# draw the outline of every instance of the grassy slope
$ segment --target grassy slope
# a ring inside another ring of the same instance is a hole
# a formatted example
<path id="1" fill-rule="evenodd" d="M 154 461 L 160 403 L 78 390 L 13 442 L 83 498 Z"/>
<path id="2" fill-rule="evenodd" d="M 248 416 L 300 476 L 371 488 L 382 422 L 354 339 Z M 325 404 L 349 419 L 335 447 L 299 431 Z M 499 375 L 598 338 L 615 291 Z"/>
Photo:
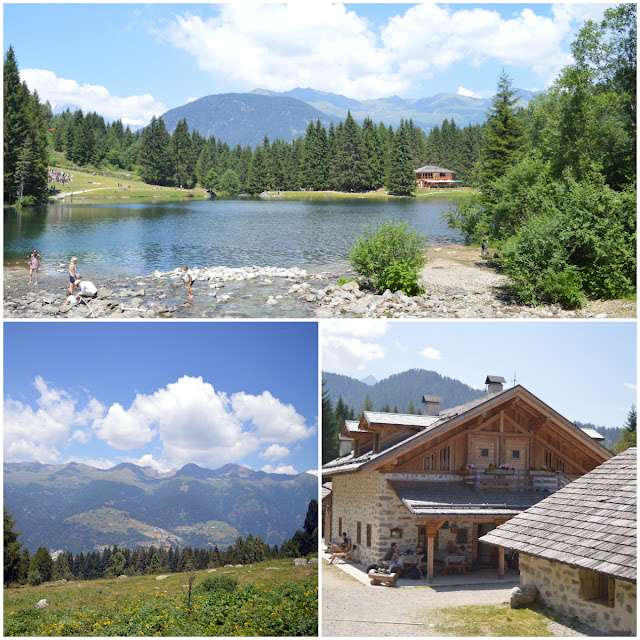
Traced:
<path id="1" fill-rule="evenodd" d="M 35 587 L 25 587 L 4 590 L 4 635 L 29 635 L 46 636 L 69 635 L 91 636 L 138 635 L 294 635 L 296 625 L 317 627 L 317 566 L 295 567 L 292 559 L 268 561 L 240 568 L 219 568 L 213 573 L 197 571 L 192 599 L 192 612 L 186 610 L 187 573 L 173 574 L 159 582 L 155 576 L 130 577 L 126 579 L 103 579 L 91 581 L 76 581 L 60 585 L 51 583 Z M 227 576 L 236 580 L 240 586 L 233 594 L 211 595 L 197 588 L 206 578 Z M 51 605 L 37 611 L 33 606 L 42 599 L 47 599 Z"/>

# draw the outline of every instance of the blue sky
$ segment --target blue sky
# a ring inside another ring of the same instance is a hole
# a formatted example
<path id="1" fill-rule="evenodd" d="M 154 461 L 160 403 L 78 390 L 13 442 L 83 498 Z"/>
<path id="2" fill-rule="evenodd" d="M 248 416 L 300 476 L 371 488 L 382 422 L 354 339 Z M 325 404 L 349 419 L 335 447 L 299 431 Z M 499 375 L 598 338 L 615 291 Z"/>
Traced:
<path id="1" fill-rule="evenodd" d="M 119 323 L 4 323 L 4 461 L 38 460 L 43 463 L 85 462 L 105 469 L 126 460 L 165 471 L 192 462 L 213 470 L 230 462 L 265 470 L 292 473 L 317 469 L 318 371 L 316 324 L 296 322 L 217 322 Z"/>
<path id="2" fill-rule="evenodd" d="M 513 386 L 514 373 L 517 381 L 566 418 L 608 427 L 623 426 L 632 403 L 637 403 L 637 330 L 635 322 L 551 321 L 400 322 L 356 320 L 323 323 L 321 334 L 322 370 L 362 379 L 372 374 L 377 380 L 414 368 L 432 370 L 482 390 L 487 375 L 504 376 L 508 387 Z M 421 399 L 417 397 L 413 404 L 419 405 Z"/>
<path id="3" fill-rule="evenodd" d="M 13 45 L 24 81 L 53 105 L 71 104 L 131 123 L 142 124 L 172 108 L 209 94 L 249 91 L 259 87 L 282 92 L 302 85 L 359 99 L 395 96 L 417 98 L 446 92 L 486 98 L 493 93 L 502 68 L 511 76 L 515 87 L 540 90 L 549 85 L 563 66 L 571 62 L 569 45 L 586 18 L 600 20 L 607 5 L 586 3 L 542 4 L 440 4 L 420 5 L 388 3 L 363 4 L 293 3 L 289 5 L 236 2 L 223 4 L 109 4 L 11 3 L 3 5 L 4 48 Z"/>

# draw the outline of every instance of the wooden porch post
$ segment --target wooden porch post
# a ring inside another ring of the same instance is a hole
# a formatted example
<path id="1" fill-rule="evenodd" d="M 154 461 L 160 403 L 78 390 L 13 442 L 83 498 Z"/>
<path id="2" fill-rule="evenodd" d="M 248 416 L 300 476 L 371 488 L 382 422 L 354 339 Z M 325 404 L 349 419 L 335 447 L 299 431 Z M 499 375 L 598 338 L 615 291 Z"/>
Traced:
<path id="1" fill-rule="evenodd" d="M 432 583 L 434 572 L 434 558 L 435 540 L 438 528 L 438 523 L 434 522 L 428 522 L 426 527 L 428 562 L 428 581 Z"/>
<path id="2" fill-rule="evenodd" d="M 504 548 L 502 547 L 498 547 L 498 578 L 503 580 L 504 576 Z"/>

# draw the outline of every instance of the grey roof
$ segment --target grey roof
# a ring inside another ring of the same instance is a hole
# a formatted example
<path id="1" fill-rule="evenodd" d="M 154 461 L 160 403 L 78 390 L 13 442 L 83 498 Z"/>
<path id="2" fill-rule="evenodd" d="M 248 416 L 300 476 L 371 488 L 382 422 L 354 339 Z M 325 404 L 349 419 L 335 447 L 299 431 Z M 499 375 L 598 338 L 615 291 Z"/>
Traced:
<path id="1" fill-rule="evenodd" d="M 484 396 L 458 406 L 441 411 L 439 416 L 430 416 L 411 414 L 400 414 L 377 412 L 364 412 L 365 419 L 370 423 L 393 424 L 403 426 L 420 428 L 416 434 L 385 443 L 379 452 L 375 453 L 371 451 L 364 453 L 357 457 L 352 453 L 335 459 L 323 465 L 322 469 L 329 475 L 357 471 L 368 463 L 392 451 L 397 447 L 407 443 L 453 418 L 501 395 L 503 392 Z M 351 433 L 351 429 L 347 421 L 347 427 Z"/>
<path id="2" fill-rule="evenodd" d="M 451 517 L 511 517 L 520 513 L 544 499 L 549 494 L 545 492 L 523 492 L 503 491 L 479 492 L 468 486 L 463 482 L 401 481 L 389 480 L 391 486 L 414 517 L 434 517 L 438 516 Z"/>
<path id="3" fill-rule="evenodd" d="M 438 172 L 457 173 L 453 171 L 448 169 L 435 166 L 436 165 L 429 164 L 414 170 L 415 173 L 422 172 Z"/>
<path id="4" fill-rule="evenodd" d="M 423 394 L 422 403 L 431 402 L 436 402 L 440 403 L 443 399 L 441 396 L 429 395 L 424 395 Z"/>
<path id="5" fill-rule="evenodd" d="M 481 538 L 482 542 L 511 548 L 523 553 L 593 571 L 635 583 L 637 575 L 637 448 L 631 448 L 606 462 L 531 508 Z"/>
<path id="6" fill-rule="evenodd" d="M 321 499 L 323 500 L 332 493 L 332 484 L 331 482 L 327 482 L 322 484 L 322 490 Z"/>
<path id="7" fill-rule="evenodd" d="M 485 384 L 496 383 L 500 383 L 504 384 L 506 381 L 504 377 L 498 376 L 494 376 L 488 375 L 485 381 Z"/>
<path id="8" fill-rule="evenodd" d="M 364 432 L 359 429 L 359 421 L 355 420 L 346 420 L 345 423 L 346 428 L 349 433 L 356 433 L 360 432 L 360 433 Z"/>

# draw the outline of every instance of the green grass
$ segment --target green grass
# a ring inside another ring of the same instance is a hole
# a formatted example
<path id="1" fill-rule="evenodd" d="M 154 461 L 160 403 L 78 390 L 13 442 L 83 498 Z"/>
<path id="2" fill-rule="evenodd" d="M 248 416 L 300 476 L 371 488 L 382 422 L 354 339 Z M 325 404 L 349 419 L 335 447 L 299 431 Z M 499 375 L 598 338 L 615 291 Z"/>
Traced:
<path id="1" fill-rule="evenodd" d="M 501 605 L 475 605 L 443 609 L 438 611 L 438 620 L 435 632 L 453 636 L 496 637 L 530 637 L 551 636 L 555 635 L 548 629 L 547 623 L 553 620 L 540 611 L 532 609 L 511 609 L 508 604 Z"/>
<path id="2" fill-rule="evenodd" d="M 124 580 L 107 579 L 77 582 L 56 586 L 25 587 L 4 590 L 4 636 L 211 636 L 237 636 L 246 635 L 269 636 L 317 636 L 318 602 L 317 568 L 293 567 L 293 559 L 268 561 L 249 567 L 229 569 L 218 568 L 215 573 L 198 572 L 191 598 L 191 608 L 187 609 L 187 574 L 174 574 L 158 582 L 154 576 L 131 577 Z M 240 583 L 233 591 L 207 591 L 198 587 L 206 577 L 229 576 Z M 36 602 L 46 598 L 51 605 L 41 610 L 33 609 Z"/>

